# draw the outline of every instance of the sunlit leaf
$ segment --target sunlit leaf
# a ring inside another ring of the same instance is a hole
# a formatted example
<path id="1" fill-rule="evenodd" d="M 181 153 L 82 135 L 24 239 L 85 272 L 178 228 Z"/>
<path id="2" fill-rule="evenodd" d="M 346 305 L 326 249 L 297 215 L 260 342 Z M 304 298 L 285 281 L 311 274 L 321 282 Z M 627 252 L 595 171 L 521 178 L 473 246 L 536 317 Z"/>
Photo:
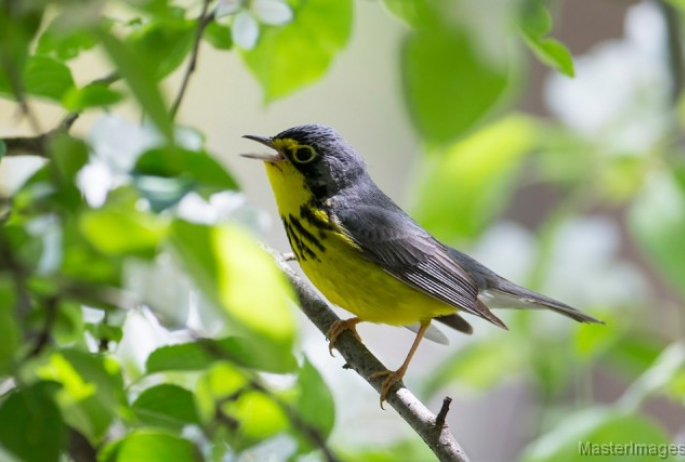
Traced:
<path id="1" fill-rule="evenodd" d="M 419 188 L 415 218 L 439 238 L 448 239 L 469 239 L 477 235 L 509 201 L 513 177 L 525 156 L 533 147 L 536 136 L 536 127 L 533 121 L 521 116 L 510 116 L 481 130 L 441 151 L 441 155 L 433 155 L 424 159 L 423 180 Z"/>
<path id="2" fill-rule="evenodd" d="M 677 182 L 671 174 L 661 171 L 652 175 L 645 184 L 643 191 L 635 201 L 629 215 L 629 222 L 631 230 L 650 259 L 665 277 L 672 282 L 674 288 L 685 295 L 685 238 L 685 186 Z"/>
<path id="3" fill-rule="evenodd" d="M 128 84 L 135 97 L 160 132 L 170 140 L 172 139 L 172 124 L 170 116 L 155 80 L 155 70 L 142 57 L 137 54 L 128 46 L 112 35 L 100 30 L 99 35 L 101 43 L 116 65 L 119 72 Z"/>
<path id="4" fill-rule="evenodd" d="M 667 450 L 670 439 L 664 430 L 646 417 L 620 413 L 607 408 L 593 408 L 565 417 L 558 426 L 532 443 L 525 451 L 520 462 L 576 462 L 580 460 L 592 462 L 606 461 L 608 456 L 620 457 L 620 461 L 635 462 L 651 462 L 658 456 L 659 446 L 663 446 Z M 629 453 L 625 447 L 639 443 L 651 447 L 651 453 L 647 448 L 643 454 Z M 623 450 L 622 454 L 615 452 Z"/>
<path id="5" fill-rule="evenodd" d="M 524 41 L 540 60 L 540 61 L 570 77 L 574 77 L 574 66 L 572 56 L 567 48 L 560 42 L 552 38 L 545 37 L 551 29 L 552 25 L 551 16 L 543 2 L 529 2 L 529 7 L 521 21 L 520 28 Z"/>
<path id="6" fill-rule="evenodd" d="M 493 109 L 504 93 L 508 82 L 508 70 L 505 64 L 489 62 L 473 40 L 466 32 L 455 27 L 448 28 L 435 25 L 412 33 L 405 42 L 401 56 L 404 93 L 411 118 L 422 137 L 431 144 L 443 144 L 456 138 L 476 125 Z"/>
<path id="7" fill-rule="evenodd" d="M 196 398 L 199 412 L 203 422 L 211 422 L 215 417 L 217 404 L 226 398 L 233 395 L 248 384 L 248 379 L 245 372 L 244 372 L 230 363 L 224 362 L 218 362 L 200 377 L 197 383 Z"/>
<path id="8" fill-rule="evenodd" d="M 435 4 L 431 5 L 429 0 L 383 0 L 384 4 L 390 12 L 407 23 L 412 26 L 417 26 L 428 25 L 434 21 L 436 13 L 432 8 Z"/>
<path id="9" fill-rule="evenodd" d="M 168 433 L 149 430 L 139 430 L 131 433 L 122 439 L 113 443 L 102 451 L 98 460 L 102 462 L 166 462 L 170 461 L 179 462 L 199 462 L 203 460 L 200 452 L 190 441 Z"/>
<path id="10" fill-rule="evenodd" d="M 139 421 L 146 425 L 179 430 L 187 424 L 200 423 L 193 395 L 190 391 L 177 385 L 169 384 L 161 384 L 144 390 L 134 402 L 132 408 Z"/>
<path id="11" fill-rule="evenodd" d="M 264 92 L 264 98 L 267 102 L 287 95 L 319 79 L 329 67 L 334 57 L 346 44 L 351 33 L 352 21 L 352 0 L 312 0 L 304 1 L 300 0 L 294 7 L 294 20 L 285 26 L 263 27 L 256 47 L 251 50 L 242 52 L 242 56 L 250 70 L 261 84 Z"/>
<path id="12" fill-rule="evenodd" d="M 58 403 L 63 412 L 64 420 L 71 426 L 77 429 L 92 442 L 97 444 L 101 441 L 114 418 L 125 409 L 126 402 L 120 368 L 114 361 L 97 355 L 71 349 L 52 354 L 49 362 L 38 371 L 39 376 L 62 383 L 62 388 L 56 395 Z"/>
<path id="13" fill-rule="evenodd" d="M 258 391 L 251 390 L 240 394 L 235 400 L 229 400 L 220 407 L 222 411 L 240 423 L 234 438 L 234 445 L 240 448 L 248 447 L 284 431 L 288 426 L 288 419 L 281 406 L 270 397 Z"/>
<path id="14" fill-rule="evenodd" d="M 113 207 L 89 211 L 82 214 L 80 218 L 80 227 L 83 233 L 94 246 L 103 253 L 116 255 L 129 254 L 135 254 L 143 256 L 151 256 L 155 254 L 158 246 L 166 234 L 168 228 L 166 224 L 155 216 L 134 210 Z"/>
<path id="15" fill-rule="evenodd" d="M 173 225 L 170 237 L 179 258 L 205 296 L 223 308 L 236 335 L 245 341 L 246 348 L 254 348 L 255 359 L 264 369 L 285 371 L 294 369 L 291 353 L 294 334 L 294 319 L 289 302 L 290 289 L 284 277 L 276 267 L 270 256 L 242 231 L 235 227 L 210 227 L 178 221 Z"/>
<path id="16" fill-rule="evenodd" d="M 0 405 L 0 445 L 6 450 L 25 462 L 36 462 L 57 461 L 67 442 L 67 430 L 59 410 L 50 396 L 54 393 L 55 383 L 39 382 L 29 387 L 12 391 L 4 397 Z"/>
<path id="17" fill-rule="evenodd" d="M 51 99 L 60 103 L 65 94 L 75 87 L 74 81 L 69 68 L 61 62 L 46 56 L 31 56 L 27 60 L 22 72 L 21 77 L 23 84 L 23 88 L 26 93 Z M 0 93 L 5 93 L 13 96 L 13 89 L 8 80 L 0 74 Z"/>

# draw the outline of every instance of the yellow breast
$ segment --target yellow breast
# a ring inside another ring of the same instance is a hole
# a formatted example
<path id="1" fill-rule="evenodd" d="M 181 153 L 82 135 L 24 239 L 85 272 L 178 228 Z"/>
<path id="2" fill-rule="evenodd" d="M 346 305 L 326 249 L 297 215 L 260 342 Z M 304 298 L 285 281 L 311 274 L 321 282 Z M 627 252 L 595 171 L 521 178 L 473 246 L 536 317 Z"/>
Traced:
<path id="1" fill-rule="evenodd" d="M 305 274 L 323 295 L 330 301 L 366 321 L 398 325 L 407 325 L 438 316 L 454 313 L 458 310 L 404 283 L 365 258 L 354 243 L 324 211 L 312 207 L 313 197 L 302 176 L 288 161 L 265 163 L 281 217 L 291 246 Z"/>

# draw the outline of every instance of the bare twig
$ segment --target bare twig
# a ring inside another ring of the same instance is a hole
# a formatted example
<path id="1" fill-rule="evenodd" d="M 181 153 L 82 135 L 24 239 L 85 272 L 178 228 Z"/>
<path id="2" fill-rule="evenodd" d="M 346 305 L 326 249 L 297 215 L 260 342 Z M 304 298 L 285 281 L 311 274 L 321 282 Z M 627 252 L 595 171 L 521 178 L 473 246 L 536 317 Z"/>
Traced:
<path id="1" fill-rule="evenodd" d="M 450 433 L 447 425 L 437 425 L 437 417 L 429 411 L 421 401 L 417 398 L 406 388 L 398 384 L 391 391 L 386 400 L 414 430 L 424 441 L 440 461 L 459 462 L 468 462 L 468 457 L 455 439 Z M 305 314 L 316 326 L 324 335 L 333 323 L 339 319 L 324 300 L 317 294 L 311 286 L 300 278 L 287 264 L 280 255 L 274 252 L 274 256 L 280 268 L 288 276 L 294 287 L 298 296 L 301 308 Z M 351 369 L 353 369 L 372 386 L 380 392 L 382 379 L 369 380 L 370 375 L 376 372 L 386 370 L 379 360 L 349 333 L 345 332 L 337 339 L 336 347 Z"/>
<path id="2" fill-rule="evenodd" d="M 201 13 L 197 20 L 197 28 L 193 46 L 185 73 L 178 93 L 171 109 L 171 114 L 172 120 L 175 118 L 188 86 L 191 74 L 196 70 L 198 55 L 202 36 L 206 27 L 214 20 L 214 13 L 207 14 L 207 13 L 211 0 L 204 0 Z"/>
<path id="3" fill-rule="evenodd" d="M 435 422 L 436 426 L 440 427 L 444 426 L 446 422 L 446 418 L 449 411 L 450 405 L 452 401 L 451 397 L 446 396 L 443 401 L 441 408 L 437 415 Z"/>
<path id="4" fill-rule="evenodd" d="M 47 143 L 51 137 L 59 133 L 64 133 L 68 132 L 81 114 L 80 110 L 66 114 L 57 126 L 48 132 L 29 137 L 12 137 L 3 139 L 7 149 L 6 156 L 32 155 L 40 157 L 49 158 L 49 154 L 47 148 Z M 120 77 L 115 71 L 105 76 L 94 80 L 89 85 L 97 84 L 108 85 L 117 81 Z"/>

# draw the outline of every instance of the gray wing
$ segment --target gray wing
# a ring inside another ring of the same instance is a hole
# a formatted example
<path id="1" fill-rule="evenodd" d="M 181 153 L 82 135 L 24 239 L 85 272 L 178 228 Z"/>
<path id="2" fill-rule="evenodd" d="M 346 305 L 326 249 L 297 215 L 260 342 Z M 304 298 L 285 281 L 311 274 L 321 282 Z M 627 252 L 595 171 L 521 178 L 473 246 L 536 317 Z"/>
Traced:
<path id="1" fill-rule="evenodd" d="M 393 203 L 389 201 L 384 206 L 364 205 L 334 211 L 333 215 L 339 226 L 360 248 L 364 257 L 385 269 L 389 274 L 435 298 L 471 314 L 481 317 L 501 327 L 506 328 L 502 321 L 493 314 L 489 310 L 478 298 L 478 285 L 465 269 L 450 255 L 448 248 L 435 239 L 403 212 Z"/>

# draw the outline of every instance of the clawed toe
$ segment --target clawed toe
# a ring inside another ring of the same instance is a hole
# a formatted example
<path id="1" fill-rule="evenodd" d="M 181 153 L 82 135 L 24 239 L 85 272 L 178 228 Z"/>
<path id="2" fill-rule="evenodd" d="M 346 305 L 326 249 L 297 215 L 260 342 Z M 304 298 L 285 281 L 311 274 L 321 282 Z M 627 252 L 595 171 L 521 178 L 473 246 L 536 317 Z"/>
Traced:
<path id="1" fill-rule="evenodd" d="M 400 369 L 401 370 L 393 371 L 388 370 L 375 372 L 369 376 L 369 379 L 372 379 L 384 376 L 387 376 L 383 382 L 381 386 L 380 399 L 380 405 L 383 410 L 384 408 L 383 404 L 387 397 L 390 391 L 395 384 L 401 382 L 404 375 L 404 371 Z"/>
<path id="2" fill-rule="evenodd" d="M 325 337 L 329 340 L 329 352 L 332 357 L 334 348 L 338 338 L 343 332 L 348 331 L 361 343 L 361 339 L 356 330 L 356 324 L 362 321 L 358 318 L 350 318 L 352 319 L 334 321 Z"/>

